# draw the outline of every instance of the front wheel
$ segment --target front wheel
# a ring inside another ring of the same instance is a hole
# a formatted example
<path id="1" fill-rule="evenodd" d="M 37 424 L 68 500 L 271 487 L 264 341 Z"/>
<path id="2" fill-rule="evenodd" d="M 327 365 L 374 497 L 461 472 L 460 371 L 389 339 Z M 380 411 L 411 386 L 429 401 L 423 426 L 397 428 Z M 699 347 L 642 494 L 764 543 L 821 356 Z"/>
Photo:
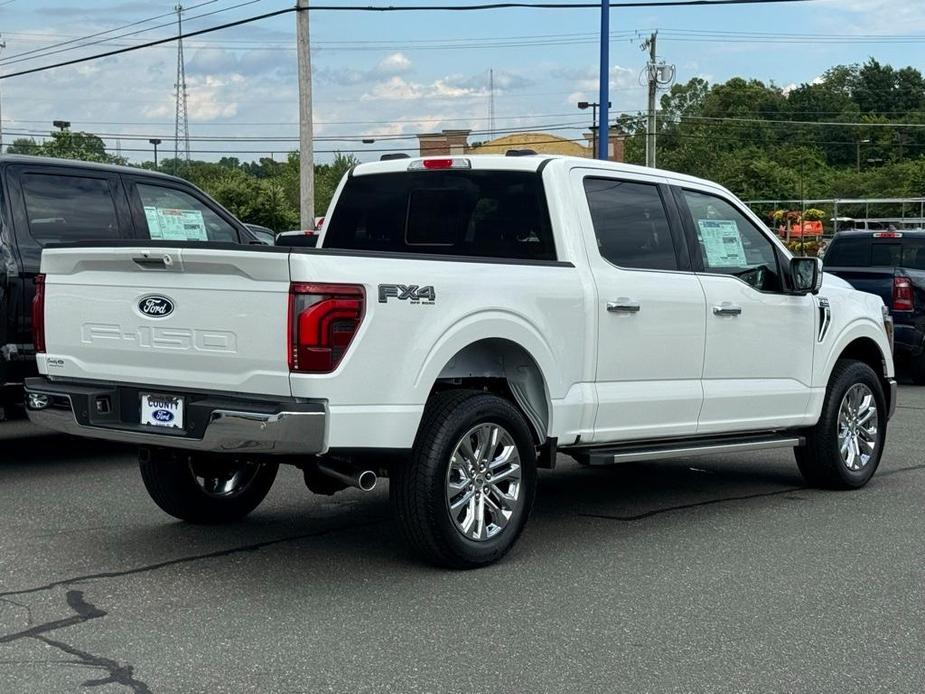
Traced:
<path id="1" fill-rule="evenodd" d="M 161 509 L 170 515 L 188 522 L 200 524 L 219 524 L 238 520 L 251 512 L 262 502 L 274 482 L 278 469 L 276 463 L 257 463 L 251 461 L 189 454 L 184 452 L 159 449 L 142 449 L 139 453 L 139 464 L 143 482 L 150 496 Z"/>
<path id="2" fill-rule="evenodd" d="M 837 363 L 830 379 L 821 416 L 816 426 L 808 433 L 805 446 L 795 449 L 798 466 L 805 480 L 811 485 L 831 489 L 855 489 L 864 486 L 874 474 L 882 456 L 887 422 L 886 417 L 887 410 L 882 386 L 875 372 L 865 363 L 852 360 L 842 360 Z"/>
<path id="3" fill-rule="evenodd" d="M 476 568 L 497 561 L 513 546 L 525 526 L 532 507 L 536 485 L 535 448 L 529 427 L 522 414 L 508 401 L 496 396 L 472 391 L 452 391 L 435 395 L 427 407 L 410 461 L 395 465 L 390 478 L 390 494 L 397 523 L 413 548 L 431 563 L 451 568 Z"/>

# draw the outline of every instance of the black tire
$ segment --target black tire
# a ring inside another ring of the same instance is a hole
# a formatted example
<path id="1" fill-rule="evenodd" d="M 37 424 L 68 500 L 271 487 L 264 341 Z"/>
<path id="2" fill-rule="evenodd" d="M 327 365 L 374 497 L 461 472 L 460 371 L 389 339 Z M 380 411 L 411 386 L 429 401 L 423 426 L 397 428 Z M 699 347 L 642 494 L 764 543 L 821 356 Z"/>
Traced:
<path id="1" fill-rule="evenodd" d="M 467 569 L 485 566 L 498 560 L 508 552 L 522 532 L 532 508 L 536 487 L 536 450 L 529 426 L 521 413 L 508 401 L 496 396 L 475 391 L 459 390 L 434 394 L 425 411 L 410 460 L 394 465 L 390 475 L 390 496 L 396 522 L 408 542 L 416 552 L 431 563 L 447 568 Z M 465 537 L 451 518 L 447 498 L 447 489 L 451 456 L 467 433 L 482 424 L 493 424 L 502 427 L 513 441 L 520 459 L 519 505 L 506 525 L 493 537 L 476 541 Z"/>
<path id="2" fill-rule="evenodd" d="M 144 484 L 150 496 L 161 509 L 173 517 L 195 524 L 221 524 L 241 519 L 255 509 L 263 500 L 273 485 L 279 466 L 274 463 L 255 463 L 233 459 L 192 455 L 184 452 L 158 449 L 142 449 L 139 453 L 139 465 Z M 197 480 L 197 474 L 215 475 L 214 479 L 221 479 L 236 471 L 244 475 L 237 487 L 226 493 L 208 493 Z"/>
<path id="3" fill-rule="evenodd" d="M 910 374 L 914 384 L 917 385 L 925 385 L 925 354 L 923 354 L 911 360 L 910 365 Z"/>
<path id="4" fill-rule="evenodd" d="M 887 409 L 882 384 L 874 371 L 865 363 L 854 360 L 840 360 L 835 366 L 828 385 L 821 416 L 816 426 L 807 433 L 805 446 L 796 448 L 795 455 L 799 469 L 807 483 L 812 486 L 829 489 L 856 489 L 864 486 L 874 474 L 882 457 L 887 425 Z M 852 470 L 843 459 L 839 443 L 839 410 L 850 388 L 860 384 L 867 387 L 873 395 L 877 409 L 877 424 L 876 445 L 867 463 L 858 470 Z"/>

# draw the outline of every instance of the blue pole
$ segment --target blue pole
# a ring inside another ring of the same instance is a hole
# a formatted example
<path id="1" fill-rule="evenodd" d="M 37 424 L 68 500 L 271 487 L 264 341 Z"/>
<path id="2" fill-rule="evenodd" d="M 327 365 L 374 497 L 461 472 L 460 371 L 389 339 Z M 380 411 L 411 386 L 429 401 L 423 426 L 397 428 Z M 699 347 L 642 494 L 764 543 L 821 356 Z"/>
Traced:
<path id="1" fill-rule="evenodd" d="M 610 21 L 610 0 L 602 0 L 601 7 L 600 70 L 600 92 L 599 96 L 600 110 L 598 146 L 597 158 L 601 160 L 608 160 L 609 138 L 609 45 Z"/>

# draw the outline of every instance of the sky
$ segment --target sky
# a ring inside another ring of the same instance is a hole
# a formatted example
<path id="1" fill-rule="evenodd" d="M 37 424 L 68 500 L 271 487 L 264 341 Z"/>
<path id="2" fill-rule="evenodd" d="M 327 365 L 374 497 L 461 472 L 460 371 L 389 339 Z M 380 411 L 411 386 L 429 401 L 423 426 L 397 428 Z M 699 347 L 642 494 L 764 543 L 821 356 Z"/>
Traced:
<path id="1" fill-rule="evenodd" d="M 495 133 L 530 128 L 577 139 L 590 123 L 590 113 L 577 110 L 578 100 L 596 101 L 599 69 L 599 10 L 512 9 L 474 12 L 311 12 L 316 158 L 325 162 L 337 151 L 351 151 L 367 161 L 386 151 L 416 151 L 415 134 L 451 128 L 473 129 L 472 140 L 489 139 L 489 71 L 494 70 Z M 925 72 L 925 2 L 906 0 L 813 0 L 801 3 L 711 7 L 615 8 L 611 16 L 610 97 L 616 112 L 635 112 L 645 107 L 646 91 L 639 80 L 646 58 L 639 44 L 657 28 L 659 57 L 675 66 L 677 82 L 700 76 L 713 83 L 737 76 L 788 86 L 813 81 L 832 65 L 865 62 L 869 57 L 898 66 L 911 65 Z M 249 161 L 265 156 L 281 158 L 297 147 L 298 95 L 294 12 L 185 41 L 192 157 L 215 160 L 224 153 Z M 1 80 L 3 143 L 25 134 L 47 134 L 53 120 L 69 120 L 73 129 L 102 134 L 108 147 L 133 161 L 152 159 L 149 137 L 162 138 L 161 156 L 173 154 L 177 50 L 172 43 L 113 57 Z M 0 54 L 0 75 L 175 35 L 174 0 L 0 0 L 0 35 L 7 45 Z M 294 0 L 185 0 L 184 31 L 193 31 L 292 6 Z M 338 5 L 468 4 L 451 0 L 361 0 L 312 0 L 313 4 Z M 83 41 L 75 40 L 126 25 L 130 27 Z"/>

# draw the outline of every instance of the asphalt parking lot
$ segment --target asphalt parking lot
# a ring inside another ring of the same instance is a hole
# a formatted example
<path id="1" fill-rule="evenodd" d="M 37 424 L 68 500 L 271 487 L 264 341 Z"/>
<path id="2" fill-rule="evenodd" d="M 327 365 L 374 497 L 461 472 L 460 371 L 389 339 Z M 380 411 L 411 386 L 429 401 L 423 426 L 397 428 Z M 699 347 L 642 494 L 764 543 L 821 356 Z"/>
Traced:
<path id="1" fill-rule="evenodd" d="M 0 692 L 769 692 L 920 692 L 925 681 L 925 389 L 903 385 L 883 464 L 871 484 L 861 492 L 835 493 L 805 489 L 788 451 L 589 469 L 563 458 L 557 471 L 542 473 L 535 514 L 522 540 L 502 564 L 476 572 L 450 573 L 422 566 L 405 551 L 389 518 L 386 485 L 369 495 L 351 491 L 331 498 L 313 496 L 304 488 L 298 470 L 283 469 L 267 501 L 246 522 L 219 528 L 188 527 L 163 515 L 146 496 L 131 450 L 43 434 L 24 422 L 0 424 Z"/>

